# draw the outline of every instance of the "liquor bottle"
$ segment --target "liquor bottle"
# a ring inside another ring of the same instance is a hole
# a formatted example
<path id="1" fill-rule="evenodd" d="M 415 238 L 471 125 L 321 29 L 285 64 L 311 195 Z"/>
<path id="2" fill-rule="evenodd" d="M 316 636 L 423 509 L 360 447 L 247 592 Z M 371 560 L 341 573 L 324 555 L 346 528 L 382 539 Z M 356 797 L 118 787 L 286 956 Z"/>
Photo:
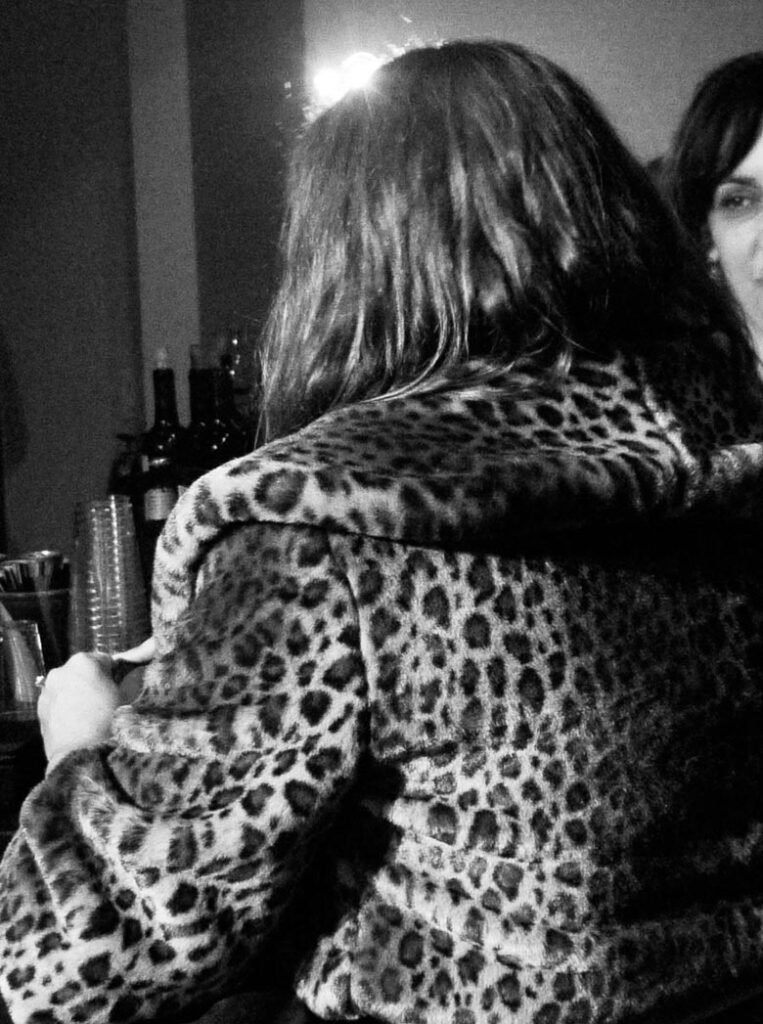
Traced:
<path id="1" fill-rule="evenodd" d="M 190 348 L 190 367 L 188 371 L 190 419 L 180 454 L 182 484 L 186 487 L 205 472 L 205 461 L 204 451 L 206 426 L 208 419 L 209 396 L 208 371 L 203 364 L 201 346 L 193 344 Z"/>
<path id="2" fill-rule="evenodd" d="M 231 453 L 230 458 L 241 456 L 249 453 L 252 449 L 251 436 L 244 417 L 239 413 L 236 404 L 233 375 L 224 365 L 221 383 L 221 392 L 222 418 L 228 424 L 231 437 L 229 447 Z"/>
<path id="3" fill-rule="evenodd" d="M 224 368 L 216 366 L 203 369 L 205 402 L 205 420 L 197 438 L 196 456 L 201 470 L 207 471 L 243 453 L 242 437 L 226 413 L 226 379 L 229 379 Z"/>
<path id="4" fill-rule="evenodd" d="M 121 494 L 130 498 L 134 510 L 141 496 L 141 469 L 140 454 L 142 439 L 141 435 L 125 433 L 117 433 L 117 438 L 119 446 L 111 465 L 107 483 L 107 493 L 117 495 Z"/>
<path id="5" fill-rule="evenodd" d="M 184 440 L 184 432 L 179 422 L 176 402 L 174 372 L 169 366 L 166 349 L 160 348 L 157 352 L 155 368 L 153 372 L 153 384 L 155 408 L 153 426 L 144 434 L 141 451 L 142 502 L 139 527 L 141 553 L 146 580 L 150 580 L 156 542 L 167 518 L 178 497 L 179 475 L 179 456 Z"/>
<path id="6" fill-rule="evenodd" d="M 251 342 L 248 328 L 231 327 L 227 332 L 222 332 L 217 339 L 217 352 L 219 364 L 226 372 L 224 391 L 224 404 L 225 416 L 232 424 L 236 440 L 234 444 L 235 454 L 242 455 L 250 453 L 254 447 L 256 423 L 255 408 L 255 378 L 256 352 Z"/>
<path id="7" fill-rule="evenodd" d="M 251 401 L 251 388 L 253 373 L 253 348 L 251 340 L 251 330 L 244 322 L 230 327 L 222 336 L 219 351 L 219 362 L 227 371 L 231 381 L 233 406 L 240 420 L 248 420 Z"/>

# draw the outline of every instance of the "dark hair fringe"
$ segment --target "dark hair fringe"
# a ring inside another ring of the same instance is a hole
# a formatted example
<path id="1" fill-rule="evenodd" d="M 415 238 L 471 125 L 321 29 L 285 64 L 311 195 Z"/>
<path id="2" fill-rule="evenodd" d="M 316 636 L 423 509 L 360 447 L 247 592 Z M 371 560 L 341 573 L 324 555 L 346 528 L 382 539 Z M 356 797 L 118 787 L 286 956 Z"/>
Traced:
<path id="1" fill-rule="evenodd" d="M 750 150 L 763 129 L 763 50 L 742 55 L 717 67 L 699 83 L 677 129 L 670 151 L 666 156 L 661 175 L 664 190 L 681 223 L 697 245 L 704 247 L 708 245 L 707 222 L 716 189 Z"/>

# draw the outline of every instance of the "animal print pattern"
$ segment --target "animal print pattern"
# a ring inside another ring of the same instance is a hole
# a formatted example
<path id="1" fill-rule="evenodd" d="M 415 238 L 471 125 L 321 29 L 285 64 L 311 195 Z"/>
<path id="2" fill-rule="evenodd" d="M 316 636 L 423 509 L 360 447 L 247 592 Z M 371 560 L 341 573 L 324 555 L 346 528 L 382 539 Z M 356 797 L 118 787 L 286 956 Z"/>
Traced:
<path id="1" fill-rule="evenodd" d="M 756 985 L 763 965 L 763 766 L 761 762 L 763 563 L 757 533 L 763 465 L 760 396 L 742 404 L 722 355 L 686 344 L 643 359 L 579 360 L 568 378 L 540 383 L 515 375 L 490 387 L 463 387 L 349 407 L 206 475 L 179 501 L 157 549 L 152 608 L 158 652 L 135 703 L 116 712 L 111 743 L 67 756 L 23 804 L 20 828 L 0 865 L 0 985 L 14 1021 L 47 1024 L 190 1020 L 213 1000 L 243 989 L 289 985 L 318 1017 L 430 1024 L 618 1024 L 660 1011 L 679 1021 L 710 1000 L 732 1000 Z"/>

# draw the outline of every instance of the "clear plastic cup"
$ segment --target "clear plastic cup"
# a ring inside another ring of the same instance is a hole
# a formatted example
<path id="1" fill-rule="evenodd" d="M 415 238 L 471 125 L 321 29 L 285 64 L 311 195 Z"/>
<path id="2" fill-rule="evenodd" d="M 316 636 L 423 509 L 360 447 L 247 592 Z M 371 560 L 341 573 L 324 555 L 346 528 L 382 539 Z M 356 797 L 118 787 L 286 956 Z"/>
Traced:
<path id="1" fill-rule="evenodd" d="M 108 499 L 92 501 L 79 505 L 75 512 L 74 552 L 71 565 L 70 651 L 98 651 L 112 654 L 139 644 L 150 634 L 147 594 L 142 575 L 132 510 L 128 497 L 111 495 Z"/>

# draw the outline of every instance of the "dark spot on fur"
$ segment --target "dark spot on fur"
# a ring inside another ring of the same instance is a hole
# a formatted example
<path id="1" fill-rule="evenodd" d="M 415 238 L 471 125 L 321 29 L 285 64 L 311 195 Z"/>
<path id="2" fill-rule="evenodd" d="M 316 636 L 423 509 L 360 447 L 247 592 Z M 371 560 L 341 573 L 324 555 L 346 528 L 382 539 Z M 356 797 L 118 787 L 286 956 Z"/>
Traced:
<path id="1" fill-rule="evenodd" d="M 482 560 L 477 560 L 472 564 L 468 573 L 467 580 L 472 592 L 474 598 L 475 604 L 479 604 L 491 597 L 495 591 L 495 585 L 493 579 L 492 571 L 486 561 Z"/>
<path id="2" fill-rule="evenodd" d="M 279 751 L 276 757 L 276 761 L 273 772 L 274 775 L 279 776 L 288 772 L 296 762 L 297 758 L 297 754 L 293 747 Z"/>
<path id="3" fill-rule="evenodd" d="M 552 826 L 552 822 L 544 809 L 540 808 L 532 815 L 530 823 L 532 830 L 536 835 L 541 845 L 545 844 L 551 832 Z"/>
<path id="4" fill-rule="evenodd" d="M 307 609 L 314 609 L 325 600 L 329 585 L 328 581 L 324 579 L 312 580 L 302 589 L 300 601 L 301 605 Z"/>
<path id="5" fill-rule="evenodd" d="M 436 928 L 431 931 L 430 938 L 435 951 L 448 958 L 452 957 L 453 949 L 453 945 L 454 941 L 452 936 L 448 933 Z"/>
<path id="6" fill-rule="evenodd" d="M 308 758 L 306 762 L 306 768 L 311 777 L 319 781 L 324 779 L 327 774 L 333 774 L 337 773 L 341 766 L 342 761 L 340 753 L 336 748 L 331 748 L 322 750 Z"/>
<path id="7" fill-rule="evenodd" d="M 559 789 L 563 783 L 565 776 L 565 770 L 563 762 L 557 758 L 547 763 L 543 771 L 543 777 L 555 791 Z"/>
<path id="8" fill-rule="evenodd" d="M 561 686 L 564 680 L 566 669 L 566 658 L 563 652 L 559 651 L 554 651 L 548 656 L 549 680 L 552 689 L 556 690 Z"/>
<path id="9" fill-rule="evenodd" d="M 460 981 L 464 985 L 473 985 L 478 983 L 481 974 L 486 964 L 486 960 L 483 954 L 477 949 L 473 949 L 458 959 L 457 964 Z"/>
<path id="10" fill-rule="evenodd" d="M 493 879 L 497 886 L 509 900 L 514 900 L 518 897 L 519 887 L 524 876 L 524 871 L 519 865 L 505 862 L 497 864 L 493 872 Z"/>
<path id="11" fill-rule="evenodd" d="M 226 502 L 227 518 L 233 521 L 246 521 L 250 516 L 251 512 L 247 495 L 243 492 L 239 491 L 233 491 L 227 497 Z"/>
<path id="12" fill-rule="evenodd" d="M 455 841 L 457 822 L 456 811 L 449 805 L 440 803 L 433 806 L 429 809 L 427 820 L 429 830 L 433 838 L 452 845 Z"/>
<path id="13" fill-rule="evenodd" d="M 378 608 L 373 614 L 371 620 L 371 639 L 376 649 L 382 647 L 390 637 L 400 629 L 400 621 L 387 608 Z"/>
<path id="14" fill-rule="evenodd" d="M 518 979 L 511 975 L 506 974 L 499 979 L 497 985 L 499 997 L 504 1006 L 512 1010 L 518 1010 L 522 1001 L 521 988 Z"/>
<path id="15" fill-rule="evenodd" d="M 262 475 L 255 492 L 255 500 L 267 509 L 273 511 L 279 515 L 283 515 L 293 509 L 300 500 L 306 481 L 306 475 L 303 471 L 285 469 Z"/>
<path id="16" fill-rule="evenodd" d="M 87 925 L 81 934 L 81 938 L 87 941 L 111 935 L 118 929 L 120 921 L 120 916 L 113 904 L 104 901 L 90 913 Z"/>
<path id="17" fill-rule="evenodd" d="M 565 825 L 565 831 L 573 844 L 577 846 L 584 846 L 587 840 L 587 830 L 583 821 L 577 817 L 568 821 Z"/>
<path id="18" fill-rule="evenodd" d="M 264 660 L 260 670 L 260 677 L 265 681 L 271 683 L 277 683 L 285 676 L 286 668 L 284 658 L 269 651 Z"/>
<path id="19" fill-rule="evenodd" d="M 423 941 L 420 935 L 413 931 L 409 931 L 401 938 L 399 948 L 398 955 L 401 962 L 407 967 L 417 967 L 423 958 Z"/>
<path id="20" fill-rule="evenodd" d="M 521 700 L 525 704 L 537 715 L 542 709 L 545 698 L 544 688 L 542 679 L 534 669 L 527 667 L 522 672 L 518 684 L 518 690 Z"/>
<path id="21" fill-rule="evenodd" d="M 450 605 L 449 598 L 444 588 L 437 586 L 430 589 L 423 598 L 422 608 L 424 615 L 431 619 L 439 626 L 444 629 L 450 628 Z"/>
<path id="22" fill-rule="evenodd" d="M 62 948 L 62 940 L 55 932 L 50 932 L 41 937 L 37 942 L 37 946 L 38 954 L 41 958 L 53 951 Z"/>
<path id="23" fill-rule="evenodd" d="M 402 984 L 398 968 L 388 967 L 381 972 L 380 983 L 381 997 L 384 1002 L 391 1003 L 395 1003 L 399 1002 L 402 991 Z"/>
<path id="24" fill-rule="evenodd" d="M 559 1024 L 561 1016 L 561 1009 L 557 1003 L 544 1003 L 541 1007 L 534 1015 L 532 1019 L 532 1024 Z"/>
<path id="25" fill-rule="evenodd" d="M 567 809 L 574 812 L 581 811 L 590 804 L 590 794 L 586 786 L 581 782 L 576 782 L 567 790 L 566 801 Z"/>
<path id="26" fill-rule="evenodd" d="M 304 695 L 300 703 L 300 712 L 309 724 L 309 725 L 314 726 L 323 718 L 331 703 L 329 695 L 323 691 L 311 691 Z"/>
<path id="27" fill-rule="evenodd" d="M 34 916 L 31 914 L 26 914 L 15 921 L 7 931 L 7 937 L 10 942 L 15 943 L 24 939 L 30 932 L 34 925 Z"/>
<path id="28" fill-rule="evenodd" d="M 143 930 L 139 920 L 129 917 L 124 919 L 122 926 L 122 948 L 127 949 L 140 941 L 143 936 Z"/>
<path id="29" fill-rule="evenodd" d="M 263 849 L 266 843 L 266 836 L 262 831 L 249 824 L 244 824 L 241 834 L 240 859 L 246 861 L 258 856 Z"/>
<path id="30" fill-rule="evenodd" d="M 546 932 L 545 939 L 545 955 L 549 963 L 556 964 L 560 962 L 573 954 L 574 950 L 574 944 L 569 935 L 556 929 L 549 928 Z"/>
<path id="31" fill-rule="evenodd" d="M 285 693 L 271 695 L 259 705 L 260 717 L 260 723 L 264 732 L 275 739 L 281 734 L 284 711 L 288 705 L 288 697 Z"/>
<path id="32" fill-rule="evenodd" d="M 167 868 L 171 873 L 188 870 L 198 861 L 198 848 L 195 835 L 191 826 L 182 826 L 176 831 L 171 840 L 167 860 Z"/>
<path id="33" fill-rule="evenodd" d="M 361 657 L 357 652 L 352 652 L 337 659 L 327 668 L 323 676 L 323 683 L 335 690 L 340 691 L 345 689 L 347 685 L 362 673 L 363 665 Z"/>
<path id="34" fill-rule="evenodd" d="M 563 414 L 556 406 L 538 403 L 535 408 L 538 417 L 545 423 L 554 428 L 558 428 L 563 424 L 564 420 Z"/>
<path id="35" fill-rule="evenodd" d="M 523 602 L 526 608 L 536 607 L 542 603 L 544 596 L 543 589 L 537 581 L 532 581 L 525 589 L 523 596 Z"/>
<path id="36" fill-rule="evenodd" d="M 554 994 L 555 998 L 561 1002 L 567 1002 L 574 998 L 576 990 L 575 980 L 572 972 L 566 971 L 557 973 L 554 978 L 553 985 Z"/>
<path id="37" fill-rule="evenodd" d="M 235 665 L 241 668 L 251 668 L 256 665 L 262 650 L 262 641 L 257 637 L 250 635 L 246 635 L 237 640 L 233 645 L 233 658 Z"/>
<path id="38" fill-rule="evenodd" d="M 573 887 L 579 887 L 582 883 L 583 879 L 581 867 L 577 862 L 571 861 L 559 865 L 555 872 L 555 877 L 564 884 Z"/>
<path id="39" fill-rule="evenodd" d="M 158 965 L 175 959 L 176 953 L 172 946 L 162 940 L 156 940 L 149 946 L 148 951 L 149 958 L 153 964 Z"/>
<path id="40" fill-rule="evenodd" d="M 521 665 L 526 665 L 532 660 L 532 649 L 530 641 L 527 635 L 519 631 L 512 630 L 506 633 L 503 640 L 504 646 L 507 653 L 517 659 Z"/>
<path id="41" fill-rule="evenodd" d="M 490 626 L 488 621 L 484 615 L 478 614 L 472 614 L 466 621 L 464 628 L 464 638 L 468 647 L 480 649 L 487 648 L 490 642 Z"/>
<path id="42" fill-rule="evenodd" d="M 300 546 L 298 552 L 297 563 L 300 568 L 316 566 L 323 560 L 326 555 L 326 540 L 322 533 L 310 533 Z"/>
<path id="43" fill-rule="evenodd" d="M 198 896 L 198 891 L 196 887 L 186 882 L 181 882 L 177 887 L 175 891 L 168 901 L 167 907 L 172 915 L 186 913 L 195 906 Z"/>
<path id="44" fill-rule="evenodd" d="M 120 836 L 119 845 L 119 853 L 123 856 L 133 854 L 139 851 L 145 840 L 148 833 L 148 829 L 146 825 L 142 823 L 131 822 Z"/>
<path id="45" fill-rule="evenodd" d="M 221 528 L 224 524 L 224 518 L 221 513 L 219 505 L 217 501 L 206 484 L 200 484 L 194 500 L 194 518 L 201 527 Z"/>
<path id="46" fill-rule="evenodd" d="M 50 1002 L 56 1006 L 63 1006 L 67 1004 L 81 992 L 83 986 L 78 982 L 70 982 L 52 993 L 50 997 Z"/>
<path id="47" fill-rule="evenodd" d="M 453 981 L 449 973 L 444 969 L 439 969 L 436 974 L 431 989 L 434 1000 L 442 1006 L 446 1006 L 450 1000 L 454 986 Z"/>
<path id="48" fill-rule="evenodd" d="M 357 599 L 359 605 L 361 606 L 375 602 L 379 597 L 383 590 L 384 578 L 378 566 L 375 564 L 366 569 L 362 572 L 359 579 Z"/>
<path id="49" fill-rule="evenodd" d="M 34 965 L 29 964 L 26 968 L 15 968 L 7 973 L 8 984 L 12 990 L 16 990 L 30 984 L 34 978 L 36 973 Z"/>
<path id="50" fill-rule="evenodd" d="M 92 987 L 103 984 L 108 981 L 111 971 L 111 958 L 109 953 L 104 953 L 85 961 L 80 967 L 79 972 L 80 976 L 88 987 Z"/>
<path id="51" fill-rule="evenodd" d="M 286 784 L 285 791 L 286 798 L 291 808 L 296 815 L 302 817 L 308 817 L 317 804 L 318 796 L 316 789 L 312 786 L 296 780 L 291 780 Z"/>
<path id="52" fill-rule="evenodd" d="M 491 810 L 479 810 L 474 816 L 473 822 L 469 832 L 468 841 L 469 846 L 478 848 L 485 851 L 492 851 L 496 849 L 498 833 L 498 826 L 495 815 Z"/>
<path id="53" fill-rule="evenodd" d="M 499 593 L 494 603 L 494 608 L 498 618 L 508 623 L 515 622 L 517 617 L 517 608 L 515 596 L 512 589 L 508 587 L 504 587 Z"/>

